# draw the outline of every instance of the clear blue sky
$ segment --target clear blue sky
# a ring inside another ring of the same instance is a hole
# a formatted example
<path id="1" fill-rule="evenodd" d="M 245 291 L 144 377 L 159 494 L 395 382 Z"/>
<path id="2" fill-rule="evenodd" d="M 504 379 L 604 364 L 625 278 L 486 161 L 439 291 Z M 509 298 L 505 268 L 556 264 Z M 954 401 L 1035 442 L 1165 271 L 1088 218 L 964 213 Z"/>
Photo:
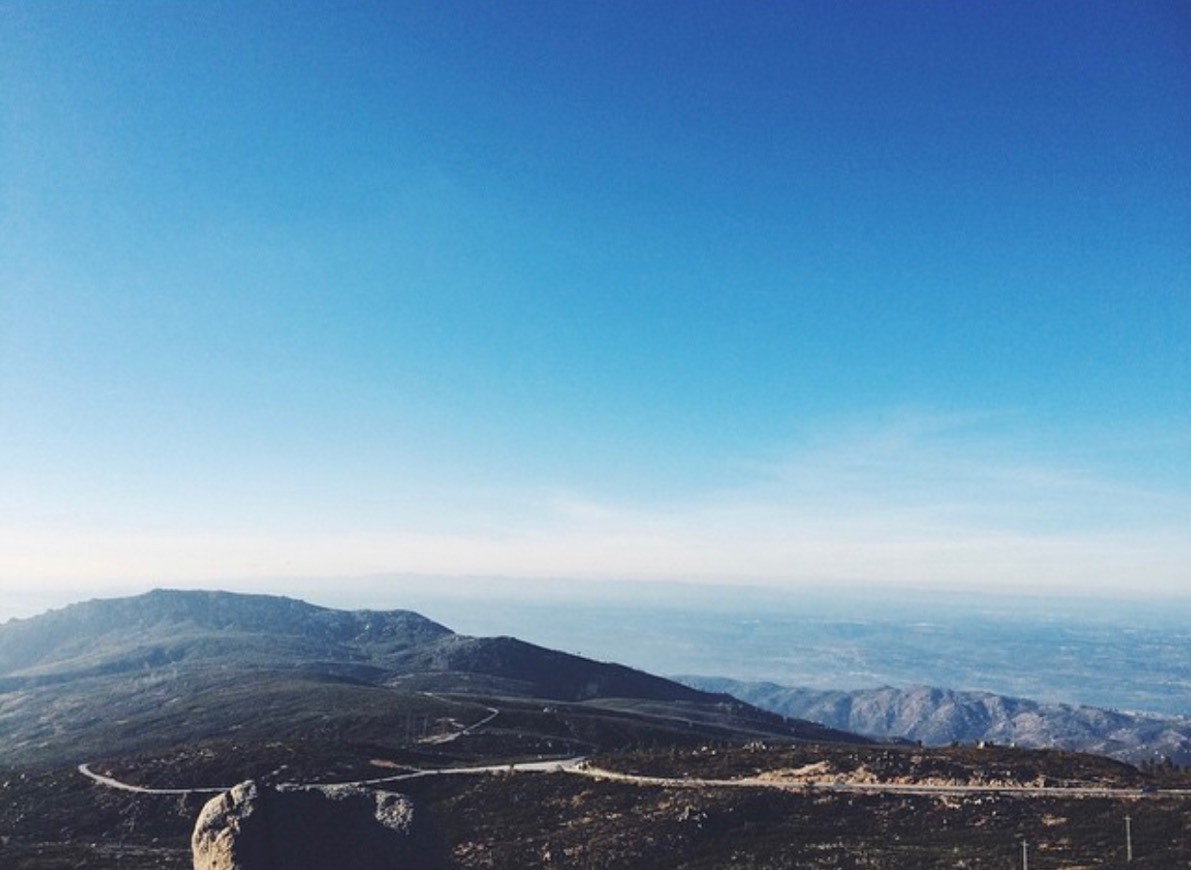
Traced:
<path id="1" fill-rule="evenodd" d="M 0 589 L 104 588 L 116 582 L 250 584 L 249 577 L 387 572 L 806 583 L 841 580 L 1092 590 L 1191 590 L 1191 6 L 1175 2 L 521 3 L 15 3 L 0 5 Z"/>

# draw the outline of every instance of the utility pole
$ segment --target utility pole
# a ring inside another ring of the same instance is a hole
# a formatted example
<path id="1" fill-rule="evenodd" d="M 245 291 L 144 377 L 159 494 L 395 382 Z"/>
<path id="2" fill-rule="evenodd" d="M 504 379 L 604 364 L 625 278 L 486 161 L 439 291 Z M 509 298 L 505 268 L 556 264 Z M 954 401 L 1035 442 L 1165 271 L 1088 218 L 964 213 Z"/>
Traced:
<path id="1" fill-rule="evenodd" d="M 1024 840 L 1022 842 L 1022 870 L 1028 870 L 1029 865 L 1028 862 L 1028 842 Z"/>
<path id="2" fill-rule="evenodd" d="M 1126 814 L 1125 819 L 1126 847 L 1126 859 L 1127 863 L 1131 863 L 1133 859 L 1133 852 L 1131 832 L 1131 816 Z"/>

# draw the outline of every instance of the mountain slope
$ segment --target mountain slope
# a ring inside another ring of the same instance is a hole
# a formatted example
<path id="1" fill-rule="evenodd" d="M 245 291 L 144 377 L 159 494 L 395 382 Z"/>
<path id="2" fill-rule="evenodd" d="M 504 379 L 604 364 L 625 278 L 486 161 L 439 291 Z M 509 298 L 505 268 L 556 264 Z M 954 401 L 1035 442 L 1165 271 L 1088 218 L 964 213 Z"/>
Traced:
<path id="1" fill-rule="evenodd" d="M 113 672 L 200 657 L 209 663 L 270 664 L 304 661 L 361 662 L 399 657 L 412 649 L 452 634 L 447 628 L 410 611 L 338 611 L 283 597 L 200 591 L 155 590 L 140 596 L 82 602 L 26 620 L 11 620 L 0 627 L 0 676 L 31 677 Z"/>
<path id="2" fill-rule="evenodd" d="M 1191 763 L 1191 720 L 1152 717 L 1088 707 L 1045 703 L 981 692 L 969 692 L 919 686 L 905 689 L 887 687 L 848 691 L 831 691 L 787 687 L 765 682 L 746 682 L 714 677 L 680 677 L 681 682 L 709 691 L 724 692 L 759 707 L 787 716 L 809 719 L 832 727 L 876 737 L 919 740 L 928 745 L 987 741 L 1036 748 L 1060 748 L 1097 753 L 1136 763 L 1166 758 L 1178 764 Z"/>
<path id="3" fill-rule="evenodd" d="M 404 746 L 432 732 L 445 738 L 497 707 L 510 710 L 499 721 L 518 725 L 484 729 L 495 753 L 514 754 L 552 743 L 578 751 L 651 739 L 794 738 L 853 741 L 859 738 L 807 723 L 796 723 L 722 695 L 709 693 L 623 666 L 593 661 L 506 637 L 468 638 L 411 611 L 337 611 L 282 597 L 159 590 L 131 598 L 89 601 L 0 627 L 0 762 L 25 763 L 33 759 L 66 761 L 214 740 L 254 745 L 282 738 L 327 747 L 372 743 Z M 571 704 L 566 713 L 547 713 L 553 704 Z M 478 737 L 465 742 L 477 752 L 484 741 Z"/>
<path id="4" fill-rule="evenodd" d="M 510 637 L 478 638 L 464 636 L 411 611 L 338 611 L 283 597 L 199 591 L 156 590 L 138 597 L 89 601 L 26 620 L 14 620 L 0 627 L 0 678 L 15 686 L 57 683 L 80 677 L 145 671 L 168 665 L 200 664 L 206 667 L 298 667 L 373 676 L 394 684 L 418 674 L 420 688 L 471 689 L 488 685 L 518 695 L 564 700 L 615 697 L 684 701 L 707 700 L 707 693 L 620 665 L 597 662 L 530 644 Z"/>
<path id="5" fill-rule="evenodd" d="M 708 699 L 708 694 L 669 680 L 617 664 L 596 662 L 575 655 L 548 649 L 509 637 L 476 638 L 453 635 L 426 645 L 415 655 L 403 661 L 401 666 L 420 675 L 423 685 L 433 684 L 444 690 L 451 687 L 451 675 L 468 675 L 473 686 L 477 677 L 485 676 L 497 678 L 493 685 L 514 686 L 517 694 L 550 699 L 580 701 L 595 698 L 635 698 L 664 701 L 696 701 Z"/>

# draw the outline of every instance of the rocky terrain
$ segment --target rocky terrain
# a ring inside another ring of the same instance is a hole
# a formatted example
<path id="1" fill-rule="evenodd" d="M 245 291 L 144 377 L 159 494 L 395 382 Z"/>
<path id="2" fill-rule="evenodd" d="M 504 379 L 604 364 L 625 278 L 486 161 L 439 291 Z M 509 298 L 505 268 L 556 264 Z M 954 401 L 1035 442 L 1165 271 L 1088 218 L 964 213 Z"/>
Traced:
<path id="1" fill-rule="evenodd" d="M 1122 764 L 1084 755 L 1002 748 L 949 750 L 833 744 L 767 745 L 728 741 L 680 746 L 657 745 L 599 753 L 587 760 L 587 769 L 519 771 L 511 767 L 474 774 L 408 775 L 427 758 L 393 751 L 384 772 L 407 777 L 373 787 L 401 793 L 428 814 L 455 868 L 564 866 L 688 868 L 737 867 L 1003 868 L 1016 865 L 1026 841 L 1034 866 L 1091 867 L 1125 862 L 1125 817 L 1130 818 L 1135 867 L 1184 867 L 1191 859 L 1191 797 L 1188 779 L 1159 779 Z M 0 810 L 5 839 L 0 848 L 0 865 L 15 868 L 190 868 L 191 829 L 209 795 L 129 793 L 88 782 L 72 769 L 5 774 Z M 117 759 L 105 764 L 122 779 L 178 783 L 195 782 L 211 763 L 182 749 L 175 755 Z M 1022 789 L 1042 782 L 1075 790 L 1037 794 Z M 455 769 L 445 751 L 436 757 L 444 771 Z"/>
<path id="2" fill-rule="evenodd" d="M 349 864 L 355 870 L 434 870 L 448 866 L 445 849 L 425 810 L 401 794 L 353 786 L 276 788 L 249 781 L 237 785 L 207 802 L 198 816 L 191 841 L 194 870 L 318 870 Z"/>
<path id="3" fill-rule="evenodd" d="M 709 691 L 728 693 L 740 699 L 785 716 L 805 718 L 837 728 L 882 739 L 905 739 L 942 747 L 952 743 L 995 742 L 1033 748 L 1056 748 L 1101 754 L 1138 764 L 1167 763 L 1191 766 L 1191 718 L 1159 717 L 1062 704 L 1050 704 L 982 692 L 958 691 L 924 686 L 902 689 L 888 687 L 861 690 L 837 691 L 787 687 L 768 682 L 747 682 L 716 677 L 680 677 L 681 682 Z"/>
<path id="4" fill-rule="evenodd" d="M 600 663 L 505 638 L 467 638 L 409 611 L 342 613 L 286 599 L 206 593 L 157 592 L 131 599 L 86 603 L 0 627 L 0 865 L 6 868 L 190 868 L 192 842 L 220 843 L 220 819 L 238 811 L 233 785 L 246 795 L 351 795 L 369 818 L 415 807 L 448 865 L 458 867 L 1010 867 L 1026 843 L 1040 866 L 1091 866 L 1124 859 L 1123 823 L 1131 818 L 1136 867 L 1185 866 L 1191 858 L 1191 779 L 1173 768 L 1142 769 L 1100 757 L 1063 752 L 885 745 L 617 665 Z M 280 811 L 280 831 L 318 827 L 303 816 L 314 806 L 304 799 L 300 808 Z M 217 809 L 195 828 L 204 807 Z"/>

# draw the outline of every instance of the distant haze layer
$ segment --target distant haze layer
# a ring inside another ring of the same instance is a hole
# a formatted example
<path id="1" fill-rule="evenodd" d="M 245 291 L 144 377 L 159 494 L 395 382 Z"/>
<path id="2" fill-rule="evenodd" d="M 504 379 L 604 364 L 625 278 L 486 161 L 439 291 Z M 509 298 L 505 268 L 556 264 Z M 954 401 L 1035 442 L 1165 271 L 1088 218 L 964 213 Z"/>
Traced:
<path id="1" fill-rule="evenodd" d="M 1191 714 L 1191 599 L 1035 596 L 836 584 L 787 589 L 737 585 L 409 576 L 278 581 L 258 584 L 257 591 L 290 595 L 337 608 L 412 609 L 461 633 L 478 636 L 511 635 L 552 648 L 665 674 L 696 673 L 825 689 L 929 685 L 1066 703 L 1177 716 Z M 46 606 L 62 606 L 67 600 L 36 599 Z"/>

